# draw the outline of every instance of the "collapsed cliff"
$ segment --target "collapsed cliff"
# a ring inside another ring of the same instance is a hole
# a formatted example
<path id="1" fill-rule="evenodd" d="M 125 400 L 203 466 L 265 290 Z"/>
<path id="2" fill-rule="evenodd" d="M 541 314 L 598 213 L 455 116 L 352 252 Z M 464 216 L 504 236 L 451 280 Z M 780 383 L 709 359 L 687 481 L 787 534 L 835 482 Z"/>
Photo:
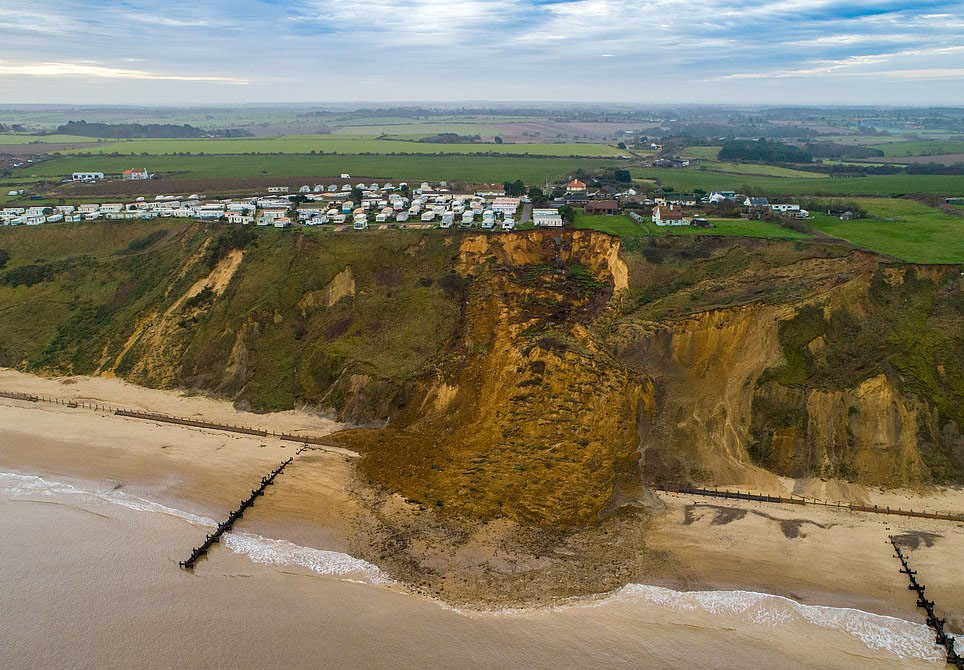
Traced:
<path id="1" fill-rule="evenodd" d="M 343 432 L 336 438 L 365 452 L 361 471 L 385 490 L 453 516 L 516 521 L 555 529 L 590 524 L 628 507 L 648 504 L 649 484 L 763 482 L 774 475 L 835 477 L 889 486 L 964 480 L 964 293 L 960 267 L 896 265 L 839 244 L 694 237 L 616 238 L 594 231 L 533 231 L 496 235 L 401 231 L 349 235 L 267 230 L 254 234 L 181 222 L 91 225 L 0 232 L 0 243 L 12 260 L 0 277 L 0 364 L 34 370 L 123 376 L 144 385 L 196 389 L 233 398 L 242 405 L 267 412 L 303 404 L 370 427 Z"/>

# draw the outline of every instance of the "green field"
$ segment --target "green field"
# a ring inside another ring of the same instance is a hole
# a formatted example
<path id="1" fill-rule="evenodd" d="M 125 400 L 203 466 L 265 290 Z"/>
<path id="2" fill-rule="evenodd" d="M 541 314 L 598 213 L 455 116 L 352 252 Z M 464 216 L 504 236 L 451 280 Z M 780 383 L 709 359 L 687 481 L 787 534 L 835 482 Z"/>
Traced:
<path id="1" fill-rule="evenodd" d="M 964 141 L 932 140 L 922 140 L 920 141 L 890 142 L 873 145 L 871 147 L 883 151 L 887 157 L 905 156 L 921 156 L 947 154 L 964 153 Z"/>
<path id="2" fill-rule="evenodd" d="M 646 179 L 659 179 L 664 186 L 670 186 L 680 192 L 690 192 L 698 187 L 708 192 L 715 190 L 734 190 L 756 194 L 885 196 L 917 192 L 924 193 L 951 194 L 961 190 L 962 177 L 943 175 L 892 175 L 859 177 L 805 178 L 793 178 L 737 174 L 682 168 L 631 168 L 633 178 Z"/>
<path id="3" fill-rule="evenodd" d="M 830 177 L 826 174 L 763 164 L 717 161 L 707 161 L 695 169 L 759 176 L 789 177 L 807 179 L 825 179 Z"/>
<path id="4" fill-rule="evenodd" d="M 307 154 L 313 151 L 317 153 L 362 154 L 474 154 L 493 153 L 511 155 L 562 156 L 618 156 L 627 153 L 605 144 L 571 143 L 496 144 L 445 144 L 334 135 L 292 135 L 279 137 L 231 139 L 150 139 L 124 140 L 60 152 L 66 154 L 126 154 L 130 155 L 213 154 Z"/>
<path id="5" fill-rule="evenodd" d="M 626 215 L 585 215 L 582 210 L 575 210 L 574 227 L 578 229 L 593 229 L 624 237 L 662 235 L 702 235 L 755 237 L 775 239 L 803 239 L 809 236 L 795 231 L 789 230 L 771 222 L 724 219 L 714 220 L 712 229 L 689 226 L 658 226 L 648 221 L 641 223 L 634 222 Z"/>
<path id="6" fill-rule="evenodd" d="M 116 174 L 141 163 L 151 172 L 168 174 L 181 178 L 331 176 L 346 172 L 352 174 L 396 179 L 457 180 L 476 182 L 500 182 L 520 179 L 529 184 L 539 184 L 564 178 L 580 168 L 587 170 L 618 166 L 620 162 L 609 159 L 455 156 L 335 156 L 288 155 L 242 156 L 162 156 L 133 160 L 129 157 L 100 156 L 87 158 L 75 157 L 55 159 L 17 170 L 15 176 L 60 178 L 79 170 L 93 170 Z"/>
<path id="7" fill-rule="evenodd" d="M 382 135 L 395 136 L 402 135 L 422 137 L 440 133 L 454 133 L 462 135 L 479 135 L 485 137 L 500 135 L 500 130 L 493 126 L 477 122 L 428 122 L 420 123 L 402 119 L 395 123 L 388 123 L 361 125 L 346 125 L 335 128 L 333 132 L 338 135 L 360 135 L 376 137 Z"/>
<path id="8" fill-rule="evenodd" d="M 92 143 L 97 142 L 112 142 L 115 140 L 107 140 L 96 138 L 72 135 L 46 135 L 42 136 L 32 135 L 4 134 L 0 134 L 0 145 L 21 145 L 35 143 L 71 143 L 88 142 Z"/>
<path id="9" fill-rule="evenodd" d="M 964 262 L 964 218 L 952 216 L 920 203 L 905 199 L 861 198 L 856 201 L 869 212 L 870 216 L 865 219 L 846 221 L 816 213 L 810 225 L 814 228 L 832 236 L 847 240 L 859 247 L 891 255 L 906 261 L 922 263 L 955 263 Z"/>
<path id="10" fill-rule="evenodd" d="M 680 152 L 680 156 L 684 158 L 707 160 L 714 160 L 716 159 L 721 148 L 720 146 L 691 146 L 685 148 Z"/>

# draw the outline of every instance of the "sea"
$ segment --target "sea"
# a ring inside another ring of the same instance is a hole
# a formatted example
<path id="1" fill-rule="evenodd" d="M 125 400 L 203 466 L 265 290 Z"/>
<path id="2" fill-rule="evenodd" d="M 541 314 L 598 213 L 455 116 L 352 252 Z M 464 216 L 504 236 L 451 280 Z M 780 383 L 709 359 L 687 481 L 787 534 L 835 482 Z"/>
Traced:
<path id="1" fill-rule="evenodd" d="M 565 668 L 943 668 L 945 661 L 928 628 L 920 623 L 851 609 L 807 605 L 778 596 L 742 591 L 681 592 L 642 584 L 630 584 L 613 593 L 548 607 L 483 611 L 455 607 L 407 591 L 372 564 L 346 554 L 243 532 L 243 521 L 190 572 L 178 565 L 215 525 L 215 520 L 92 482 L 55 480 L 27 473 L 0 472 L 0 669 L 17 669 L 374 668 L 422 670 L 488 668 L 560 669 Z"/>

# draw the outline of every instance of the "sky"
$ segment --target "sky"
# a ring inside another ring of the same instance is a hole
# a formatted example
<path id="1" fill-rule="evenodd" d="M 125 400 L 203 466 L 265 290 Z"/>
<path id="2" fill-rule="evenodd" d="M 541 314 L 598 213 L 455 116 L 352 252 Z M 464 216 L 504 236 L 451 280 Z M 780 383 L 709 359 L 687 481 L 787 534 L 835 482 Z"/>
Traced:
<path id="1" fill-rule="evenodd" d="M 126 0 L 1 0 L 0 5 L 0 103 L 196 105 L 225 103 L 522 101 L 737 104 L 964 105 L 964 0 L 880 1 L 856 0 L 649 0 Z"/>

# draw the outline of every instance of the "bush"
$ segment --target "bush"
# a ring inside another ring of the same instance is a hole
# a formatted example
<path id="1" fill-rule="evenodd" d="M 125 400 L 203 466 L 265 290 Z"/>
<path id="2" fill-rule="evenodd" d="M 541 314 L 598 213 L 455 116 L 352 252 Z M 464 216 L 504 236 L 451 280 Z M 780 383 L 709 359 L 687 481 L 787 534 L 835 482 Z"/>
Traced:
<path id="1" fill-rule="evenodd" d="M 0 269 L 5 267 L 9 259 L 9 252 L 3 249 L 0 249 Z"/>
<path id="2" fill-rule="evenodd" d="M 54 275 L 54 268 L 50 265 L 38 265 L 22 266 L 9 271 L 3 276 L 3 283 L 15 287 L 22 285 L 29 287 L 39 283 L 49 281 Z"/>
<path id="3" fill-rule="evenodd" d="M 212 269 L 233 249 L 243 249 L 256 241 L 257 235 L 254 231 L 248 228 L 234 228 L 220 236 L 211 246 L 208 252 L 206 260 L 208 267 Z"/>

